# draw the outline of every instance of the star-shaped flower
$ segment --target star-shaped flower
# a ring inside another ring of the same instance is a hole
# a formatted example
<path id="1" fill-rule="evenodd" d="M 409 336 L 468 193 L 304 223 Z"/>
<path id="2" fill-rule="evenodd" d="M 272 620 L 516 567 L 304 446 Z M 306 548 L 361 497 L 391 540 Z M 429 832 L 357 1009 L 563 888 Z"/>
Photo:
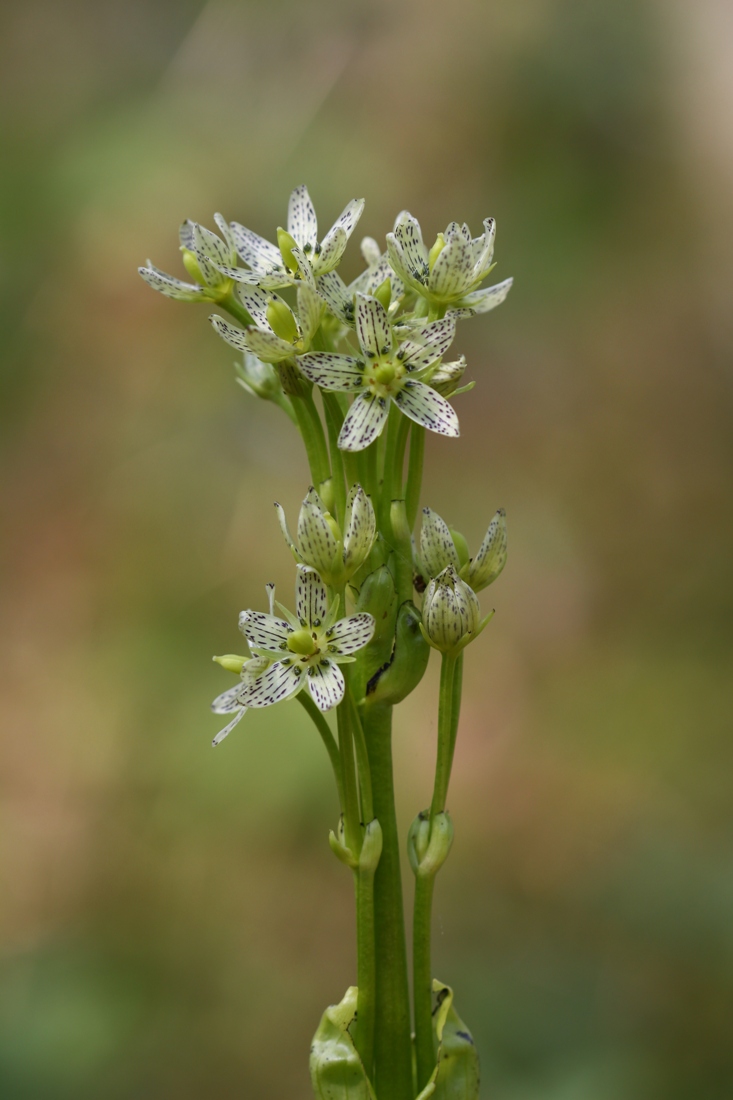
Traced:
<path id="1" fill-rule="evenodd" d="M 312 338 L 319 326 L 323 307 L 322 300 L 307 283 L 299 283 L 297 292 L 298 314 L 297 318 L 284 300 L 275 294 L 256 287 L 242 287 L 240 293 L 241 301 L 256 323 L 244 330 L 232 325 L 216 314 L 209 318 L 215 330 L 228 343 L 242 352 L 250 352 L 263 362 L 270 363 L 281 362 L 309 349 Z"/>
<path id="2" fill-rule="evenodd" d="M 376 625 L 371 614 L 360 613 L 337 620 L 338 598 L 329 607 L 326 586 L 315 571 L 299 565 L 296 586 L 296 616 L 277 604 L 284 617 L 247 610 L 240 615 L 240 628 L 245 635 L 253 653 L 272 662 L 261 674 L 244 682 L 236 697 L 238 707 L 262 708 L 284 700 L 307 688 L 318 708 L 325 712 L 342 701 L 345 689 L 344 677 L 338 665 L 355 661 L 353 655 L 371 640 Z"/>
<path id="3" fill-rule="evenodd" d="M 313 285 L 315 278 L 333 270 L 341 260 L 347 244 L 364 208 L 364 199 L 351 200 L 323 239 L 319 243 L 317 217 L 306 186 L 302 184 L 291 193 L 288 207 L 287 230 L 278 229 L 278 245 L 273 244 L 237 222 L 232 222 L 229 228 L 239 256 L 250 270 L 245 270 L 229 265 L 219 267 L 221 273 L 239 282 L 258 286 L 264 289 L 275 289 L 290 285 L 296 281 L 305 281 Z"/>
<path id="4" fill-rule="evenodd" d="M 276 503 L 281 530 L 297 562 L 315 569 L 328 584 L 340 585 L 348 581 L 367 559 L 376 538 L 376 519 L 371 501 L 360 485 L 356 484 L 351 487 L 346 500 L 343 533 L 314 488 L 310 488 L 300 510 L 297 529 L 298 545 L 293 539 L 288 528 L 283 507 Z"/>
<path id="5" fill-rule="evenodd" d="M 181 225 L 179 237 L 184 266 L 195 282 L 187 283 L 158 269 L 148 260 L 147 265 L 138 269 L 141 276 L 150 286 L 166 296 L 176 300 L 218 302 L 231 293 L 231 279 L 223 274 L 221 268 L 236 263 L 236 249 L 229 227 L 221 214 L 215 214 L 214 219 L 223 237 L 223 241 L 208 229 L 188 220 Z"/>
<path id="6" fill-rule="evenodd" d="M 459 319 L 490 311 L 505 299 L 512 285 L 511 277 L 494 286 L 478 290 L 479 285 L 492 269 L 495 237 L 495 221 L 488 217 L 484 222 L 484 234 L 472 240 L 469 226 L 453 222 L 439 235 L 430 251 L 425 247 L 419 222 L 406 210 L 398 215 L 393 232 L 386 235 L 389 263 L 403 282 L 434 307 L 450 309 Z"/>
<path id="7" fill-rule="evenodd" d="M 356 451 L 364 449 L 381 433 L 387 420 L 390 401 L 394 402 L 410 419 L 439 434 L 456 437 L 460 434 L 457 416 L 449 402 L 426 383 L 454 338 L 455 320 L 448 318 L 412 328 L 409 338 L 394 347 L 392 330 L 386 310 L 376 298 L 356 293 L 356 331 L 363 358 L 324 352 L 314 352 L 298 357 L 298 363 L 305 376 L 323 389 L 357 394 L 346 416 L 338 440 L 341 450 Z"/>

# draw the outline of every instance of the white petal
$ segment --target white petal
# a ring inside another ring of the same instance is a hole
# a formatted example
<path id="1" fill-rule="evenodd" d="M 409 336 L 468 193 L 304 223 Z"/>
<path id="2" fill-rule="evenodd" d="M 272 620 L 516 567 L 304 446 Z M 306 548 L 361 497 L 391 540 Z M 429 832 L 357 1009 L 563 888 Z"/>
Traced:
<path id="1" fill-rule="evenodd" d="M 348 239 L 351 235 L 361 216 L 365 205 L 365 199 L 354 199 L 350 201 L 336 220 L 331 230 L 340 228 L 344 230 Z"/>
<path id="2" fill-rule="evenodd" d="M 376 537 L 376 519 L 371 500 L 360 485 L 353 485 L 350 490 L 347 498 L 345 511 L 346 519 L 343 552 L 344 565 L 348 571 L 359 568 L 370 552 Z"/>
<path id="3" fill-rule="evenodd" d="M 364 362 L 353 357 L 323 352 L 313 352 L 297 357 L 298 364 L 304 375 L 323 389 L 344 392 L 357 391 L 363 387 Z"/>
<path id="4" fill-rule="evenodd" d="M 300 509 L 298 524 L 298 545 L 303 562 L 321 572 L 327 572 L 333 563 L 337 548 L 337 543 L 332 531 L 324 515 L 325 510 L 322 504 L 306 497 Z"/>
<path id="5" fill-rule="evenodd" d="M 309 667 L 307 677 L 307 686 L 314 701 L 321 711 L 326 711 L 339 704 L 343 698 L 345 689 L 345 683 L 342 671 L 331 661 L 324 659 L 317 664 Z"/>
<path id="6" fill-rule="evenodd" d="M 230 262 L 235 262 L 237 253 L 236 245 L 229 225 L 225 218 L 219 213 L 214 213 L 214 220 L 223 237 L 229 251 L 229 258 Z"/>
<path id="7" fill-rule="evenodd" d="M 277 652 L 286 644 L 288 635 L 292 632 L 290 626 L 283 620 L 269 614 L 249 610 L 240 617 L 240 629 L 245 635 L 251 646 Z"/>
<path id="8" fill-rule="evenodd" d="M 319 275 L 316 281 L 316 289 L 318 293 L 324 300 L 333 314 L 349 325 L 354 325 L 354 305 L 352 295 L 337 272 L 332 271 L 323 275 Z"/>
<path id="9" fill-rule="evenodd" d="M 275 506 L 281 531 L 287 544 L 296 557 L 296 560 L 300 560 L 295 543 L 288 527 L 284 510 L 280 504 L 275 501 Z"/>
<path id="10" fill-rule="evenodd" d="M 206 295 L 202 287 L 194 283 L 187 283 L 163 272 L 156 268 L 148 262 L 147 266 L 138 268 L 139 273 L 147 284 L 164 295 L 175 300 L 192 301 L 206 300 Z"/>
<path id="11" fill-rule="evenodd" d="M 498 284 L 479 290 L 467 295 L 459 301 L 456 307 L 448 311 L 446 317 L 450 316 L 456 319 L 464 319 L 479 314 L 487 313 L 505 300 L 513 283 L 513 278 L 511 277 Z"/>
<path id="12" fill-rule="evenodd" d="M 495 220 L 492 218 L 487 218 L 484 222 L 485 233 L 474 245 L 479 244 L 478 255 L 474 254 L 475 264 L 473 275 L 473 281 L 479 281 L 487 272 L 492 262 L 494 251 L 496 228 Z"/>
<path id="13" fill-rule="evenodd" d="M 369 613 L 360 613 L 340 620 L 325 634 L 329 653 L 333 652 L 336 657 L 350 655 L 362 648 L 371 640 L 375 627 L 375 620 Z"/>
<path id="14" fill-rule="evenodd" d="M 245 332 L 245 345 L 256 357 L 265 362 L 277 363 L 293 356 L 294 352 L 293 346 L 277 336 L 271 331 L 251 326 Z"/>
<path id="15" fill-rule="evenodd" d="M 318 574 L 312 570 L 299 566 L 297 570 L 296 587 L 296 616 L 304 628 L 310 628 L 322 624 L 326 617 L 327 611 L 327 592 L 326 587 Z"/>
<path id="16" fill-rule="evenodd" d="M 218 315 L 214 314 L 209 319 L 216 332 L 231 346 L 242 352 L 248 352 L 247 336 L 247 332 L 235 326 L 230 324 Z"/>
<path id="17" fill-rule="evenodd" d="M 460 433 L 458 419 L 454 409 L 445 398 L 420 381 L 410 379 L 396 396 L 395 400 L 402 412 L 416 422 L 439 434 L 456 438 Z"/>
<path id="18" fill-rule="evenodd" d="M 240 701 L 240 696 L 243 689 L 241 681 L 233 687 L 222 693 L 215 698 L 211 704 L 211 709 L 214 714 L 229 714 L 242 709 L 242 705 Z"/>
<path id="19" fill-rule="evenodd" d="M 255 271 L 263 273 L 268 273 L 274 271 L 284 271 L 283 259 L 278 247 L 247 228 L 236 222 L 232 222 L 229 227 L 238 253 L 241 259 Z"/>
<path id="20" fill-rule="evenodd" d="M 305 679 L 299 666 L 288 658 L 283 661 L 277 661 L 252 682 L 246 685 L 242 697 L 243 702 L 247 707 L 258 708 L 266 707 L 282 701 L 300 690 L 305 684 Z"/>
<path id="21" fill-rule="evenodd" d="M 357 292 L 356 299 L 356 324 L 357 336 L 363 352 L 370 358 L 388 354 L 392 346 L 392 338 L 390 325 L 385 309 L 377 299 Z"/>
<path id="22" fill-rule="evenodd" d="M 319 326 L 323 309 L 323 303 L 317 292 L 306 283 L 300 283 L 297 290 L 298 319 L 301 335 L 304 341 L 308 346 Z"/>
<path id="23" fill-rule="evenodd" d="M 396 239 L 394 234 L 387 234 L 386 240 L 387 246 L 387 254 L 390 265 L 397 275 L 405 284 L 422 288 L 424 285 L 421 280 L 417 280 L 413 277 L 408 268 L 407 260 L 400 244 Z"/>
<path id="24" fill-rule="evenodd" d="M 290 247 L 290 253 L 296 261 L 298 268 L 298 277 L 303 281 L 307 283 L 315 290 L 316 288 L 315 278 L 311 264 L 305 252 L 296 245 Z"/>
<path id="25" fill-rule="evenodd" d="M 342 228 L 336 227 L 329 232 L 311 262 L 314 273 L 318 275 L 327 273 L 336 268 L 342 257 L 348 242 L 348 237 Z"/>
<path id="26" fill-rule="evenodd" d="M 221 743 L 236 726 L 244 716 L 246 712 L 246 708 L 242 707 L 233 719 L 221 730 L 217 734 L 212 741 L 212 746 L 215 747 Z"/>
<path id="27" fill-rule="evenodd" d="M 287 228 L 288 232 L 302 248 L 308 244 L 313 250 L 317 243 L 317 217 L 306 186 L 300 184 L 291 194 L 288 205 Z"/>
<path id="28" fill-rule="evenodd" d="M 271 289 L 278 289 L 292 285 L 294 278 L 290 273 L 285 271 L 267 273 L 256 271 L 249 271 L 243 268 L 220 265 L 217 269 L 221 274 L 241 284 L 259 287 L 266 290 Z"/>
<path id="29" fill-rule="evenodd" d="M 267 319 L 267 307 L 273 296 L 281 301 L 278 296 L 264 290 L 259 287 L 245 284 L 241 284 L 238 288 L 238 293 L 240 300 L 258 327 L 266 329 L 270 327 Z"/>
<path id="30" fill-rule="evenodd" d="M 409 370 L 414 371 L 425 368 L 433 363 L 443 355 L 451 344 L 455 335 L 455 320 L 451 315 L 447 317 L 424 325 L 413 327 L 411 331 L 411 339 L 402 343 L 398 350 L 398 356 Z"/>
<path id="31" fill-rule="evenodd" d="M 405 293 L 405 286 L 401 279 L 395 272 L 390 264 L 387 253 L 384 253 L 373 265 L 354 280 L 349 286 L 349 292 L 354 294 L 357 290 L 371 295 L 389 277 L 391 285 L 391 303 L 401 299 Z"/>
<path id="32" fill-rule="evenodd" d="M 465 240 L 461 234 L 451 239 L 441 251 L 430 274 L 428 285 L 431 293 L 444 300 L 460 296 L 471 283 L 473 267 L 473 259 L 470 245 Z"/>
<path id="33" fill-rule="evenodd" d="M 420 282 L 426 283 L 429 275 L 428 262 L 428 253 L 423 241 L 421 230 L 419 223 L 408 211 L 402 211 L 395 220 L 394 235 L 401 246 L 406 265 L 410 274 Z"/>
<path id="34" fill-rule="evenodd" d="M 458 555 L 447 525 L 437 513 L 426 507 L 423 511 L 423 518 L 420 539 L 420 550 L 422 561 L 429 575 L 435 577 L 449 565 L 453 565 L 456 571 L 460 565 Z"/>
<path id="35" fill-rule="evenodd" d="M 470 563 L 467 570 L 469 583 L 478 590 L 487 586 L 496 579 L 506 563 L 507 555 L 507 539 L 506 516 L 504 509 L 499 509 L 492 519 L 475 559 Z"/>
<path id="36" fill-rule="evenodd" d="M 216 264 L 228 264 L 232 261 L 228 248 L 216 234 L 201 225 L 195 224 L 194 229 L 194 238 L 196 245 L 196 251 L 200 250 L 207 257 Z"/>
<path id="37" fill-rule="evenodd" d="M 378 262 L 381 256 L 381 250 L 377 242 L 374 238 L 368 236 L 363 238 L 360 244 L 360 250 L 366 263 L 370 266 Z"/>
<path id="38" fill-rule="evenodd" d="M 343 450 L 352 451 L 362 450 L 378 437 L 383 429 L 388 417 L 388 401 L 371 393 L 363 392 L 354 400 L 341 428 L 338 440 L 338 447 Z"/>

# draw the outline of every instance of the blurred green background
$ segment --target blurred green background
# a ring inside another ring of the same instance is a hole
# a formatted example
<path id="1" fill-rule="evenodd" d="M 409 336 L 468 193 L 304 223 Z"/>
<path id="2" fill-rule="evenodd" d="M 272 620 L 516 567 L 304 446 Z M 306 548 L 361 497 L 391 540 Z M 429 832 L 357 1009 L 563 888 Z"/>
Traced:
<path id="1" fill-rule="evenodd" d="M 187 216 L 210 225 L 214 209 L 271 236 L 294 185 L 307 181 L 325 229 L 351 196 L 368 199 L 360 229 L 381 239 L 404 206 L 419 217 L 429 239 L 451 219 L 498 218 L 497 278 L 516 277 L 506 305 L 458 331 L 477 389 L 456 401 L 464 434 L 456 444 L 430 437 L 425 500 L 476 543 L 497 505 L 508 509 L 511 559 L 490 597 L 498 615 L 467 657 L 465 704 L 450 802 L 458 836 L 436 896 L 435 971 L 452 985 L 482 1054 L 485 1096 L 497 1100 L 726 1100 L 733 1096 L 732 384 L 732 23 L 724 0 L 493 0 L 328 2 L 35 0 L 1 10 L 0 309 L 3 315 L 2 420 L 2 979 L 0 983 L 0 1096 L 9 1100 L 308 1098 L 307 1045 L 321 1013 L 355 978 L 351 881 L 325 843 L 337 811 L 324 752 L 298 707 L 251 715 L 215 754 L 209 700 L 231 682 L 210 655 L 238 649 L 237 611 L 264 603 L 265 580 L 289 594 L 294 574 L 271 508 L 277 498 L 292 516 L 309 480 L 299 445 L 276 409 L 251 400 L 234 383 L 231 351 L 209 329 L 206 308 L 172 303 L 148 290 L 134 270 L 146 258 L 178 274 L 177 225 Z M 395 740 L 403 828 L 429 800 L 435 737 L 436 663 L 400 713 Z M 355 241 L 342 265 L 349 278 L 360 269 Z"/>

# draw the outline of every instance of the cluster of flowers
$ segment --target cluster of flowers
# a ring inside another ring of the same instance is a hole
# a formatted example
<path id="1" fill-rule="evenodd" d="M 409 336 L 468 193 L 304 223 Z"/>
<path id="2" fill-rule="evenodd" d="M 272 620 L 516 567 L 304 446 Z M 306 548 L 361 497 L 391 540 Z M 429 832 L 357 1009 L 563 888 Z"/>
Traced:
<path id="1" fill-rule="evenodd" d="M 336 444 L 342 452 L 364 451 L 382 434 L 392 405 L 417 425 L 444 436 L 459 436 L 459 421 L 449 398 L 472 387 L 460 385 L 466 366 L 465 357 L 443 361 L 455 337 L 456 321 L 493 310 L 508 294 L 512 280 L 481 288 L 493 265 L 495 222 L 487 217 L 482 234 L 474 239 L 467 225 L 452 222 L 428 250 L 418 222 L 407 210 L 398 215 L 384 252 L 368 237 L 360 245 L 367 269 L 348 286 L 336 270 L 362 212 L 365 200 L 351 200 L 323 239 L 319 240 L 316 214 L 306 187 L 301 185 L 290 196 L 286 229 L 279 228 L 276 245 L 236 222 L 214 215 L 221 236 L 189 220 L 180 229 L 183 263 L 193 282 L 184 282 L 148 264 L 139 271 L 148 284 L 170 298 L 218 304 L 245 325 L 240 327 L 215 314 L 210 319 L 218 335 L 244 355 L 239 379 L 249 391 L 287 407 L 300 382 L 337 395 L 344 413 Z M 247 610 L 240 617 L 240 627 L 250 646 L 251 656 L 216 658 L 240 676 L 240 683 L 214 700 L 214 712 L 236 715 L 213 743 L 225 737 L 248 709 L 274 704 L 306 688 L 321 711 L 337 705 L 344 696 L 344 677 L 339 666 L 355 660 L 354 654 L 369 643 L 376 624 L 367 611 L 337 620 L 340 600 L 335 593 L 366 563 L 378 534 L 372 501 L 359 484 L 351 487 L 341 528 L 313 488 L 301 507 L 296 546 L 279 508 L 281 527 L 298 563 L 295 616 L 278 605 L 282 618 L 275 615 L 274 591 L 270 590 L 270 614 Z M 419 549 L 414 548 L 414 572 L 425 583 L 421 630 L 429 643 L 444 652 L 459 650 L 484 627 L 475 593 L 498 577 L 507 555 L 504 512 L 497 512 L 475 559 L 469 559 L 464 540 L 429 509 L 425 509 Z M 295 309 L 278 293 L 290 290 Z"/>

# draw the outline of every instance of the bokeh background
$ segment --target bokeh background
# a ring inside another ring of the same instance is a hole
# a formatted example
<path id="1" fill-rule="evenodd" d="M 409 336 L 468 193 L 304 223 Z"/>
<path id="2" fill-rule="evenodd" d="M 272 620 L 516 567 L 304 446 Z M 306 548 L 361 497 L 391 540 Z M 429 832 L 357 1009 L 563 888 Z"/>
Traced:
<path id="1" fill-rule="evenodd" d="M 209 330 L 206 308 L 172 303 L 148 290 L 134 270 L 145 258 L 178 273 L 177 225 L 187 215 L 208 225 L 215 209 L 270 236 L 296 183 L 308 182 L 325 228 L 353 195 L 368 199 L 361 229 L 381 239 L 402 207 L 418 215 L 428 236 L 455 219 L 498 218 L 498 278 L 515 275 L 514 291 L 497 312 L 462 324 L 458 338 L 478 387 L 457 402 L 464 434 L 456 444 L 430 438 L 425 499 L 476 543 L 497 505 L 509 511 L 511 561 L 489 596 L 498 615 L 467 657 L 465 706 L 450 802 L 458 838 L 436 892 L 435 971 L 452 985 L 482 1054 L 485 1096 L 500 1100 L 729 1100 L 733 1096 L 732 377 L 733 18 L 727 0 L 334 1 L 32 0 L 2 7 L 0 275 L 3 338 L 2 459 L 2 977 L 0 981 L 0 1095 L 8 1100 L 308 1098 L 307 1045 L 321 1013 L 355 978 L 350 881 L 325 844 L 337 810 L 323 748 L 297 707 L 251 715 L 215 754 L 209 700 L 230 682 L 210 654 L 238 649 L 237 611 L 263 600 L 267 579 L 289 592 L 294 571 L 271 512 L 276 498 L 293 514 L 309 478 L 298 444 L 276 409 L 250 399 L 235 384 L 230 350 Z M 428 801 L 435 740 L 435 666 L 397 720 L 396 762 L 403 828 Z M 343 265 L 348 276 L 360 270 L 355 241 Z"/>

